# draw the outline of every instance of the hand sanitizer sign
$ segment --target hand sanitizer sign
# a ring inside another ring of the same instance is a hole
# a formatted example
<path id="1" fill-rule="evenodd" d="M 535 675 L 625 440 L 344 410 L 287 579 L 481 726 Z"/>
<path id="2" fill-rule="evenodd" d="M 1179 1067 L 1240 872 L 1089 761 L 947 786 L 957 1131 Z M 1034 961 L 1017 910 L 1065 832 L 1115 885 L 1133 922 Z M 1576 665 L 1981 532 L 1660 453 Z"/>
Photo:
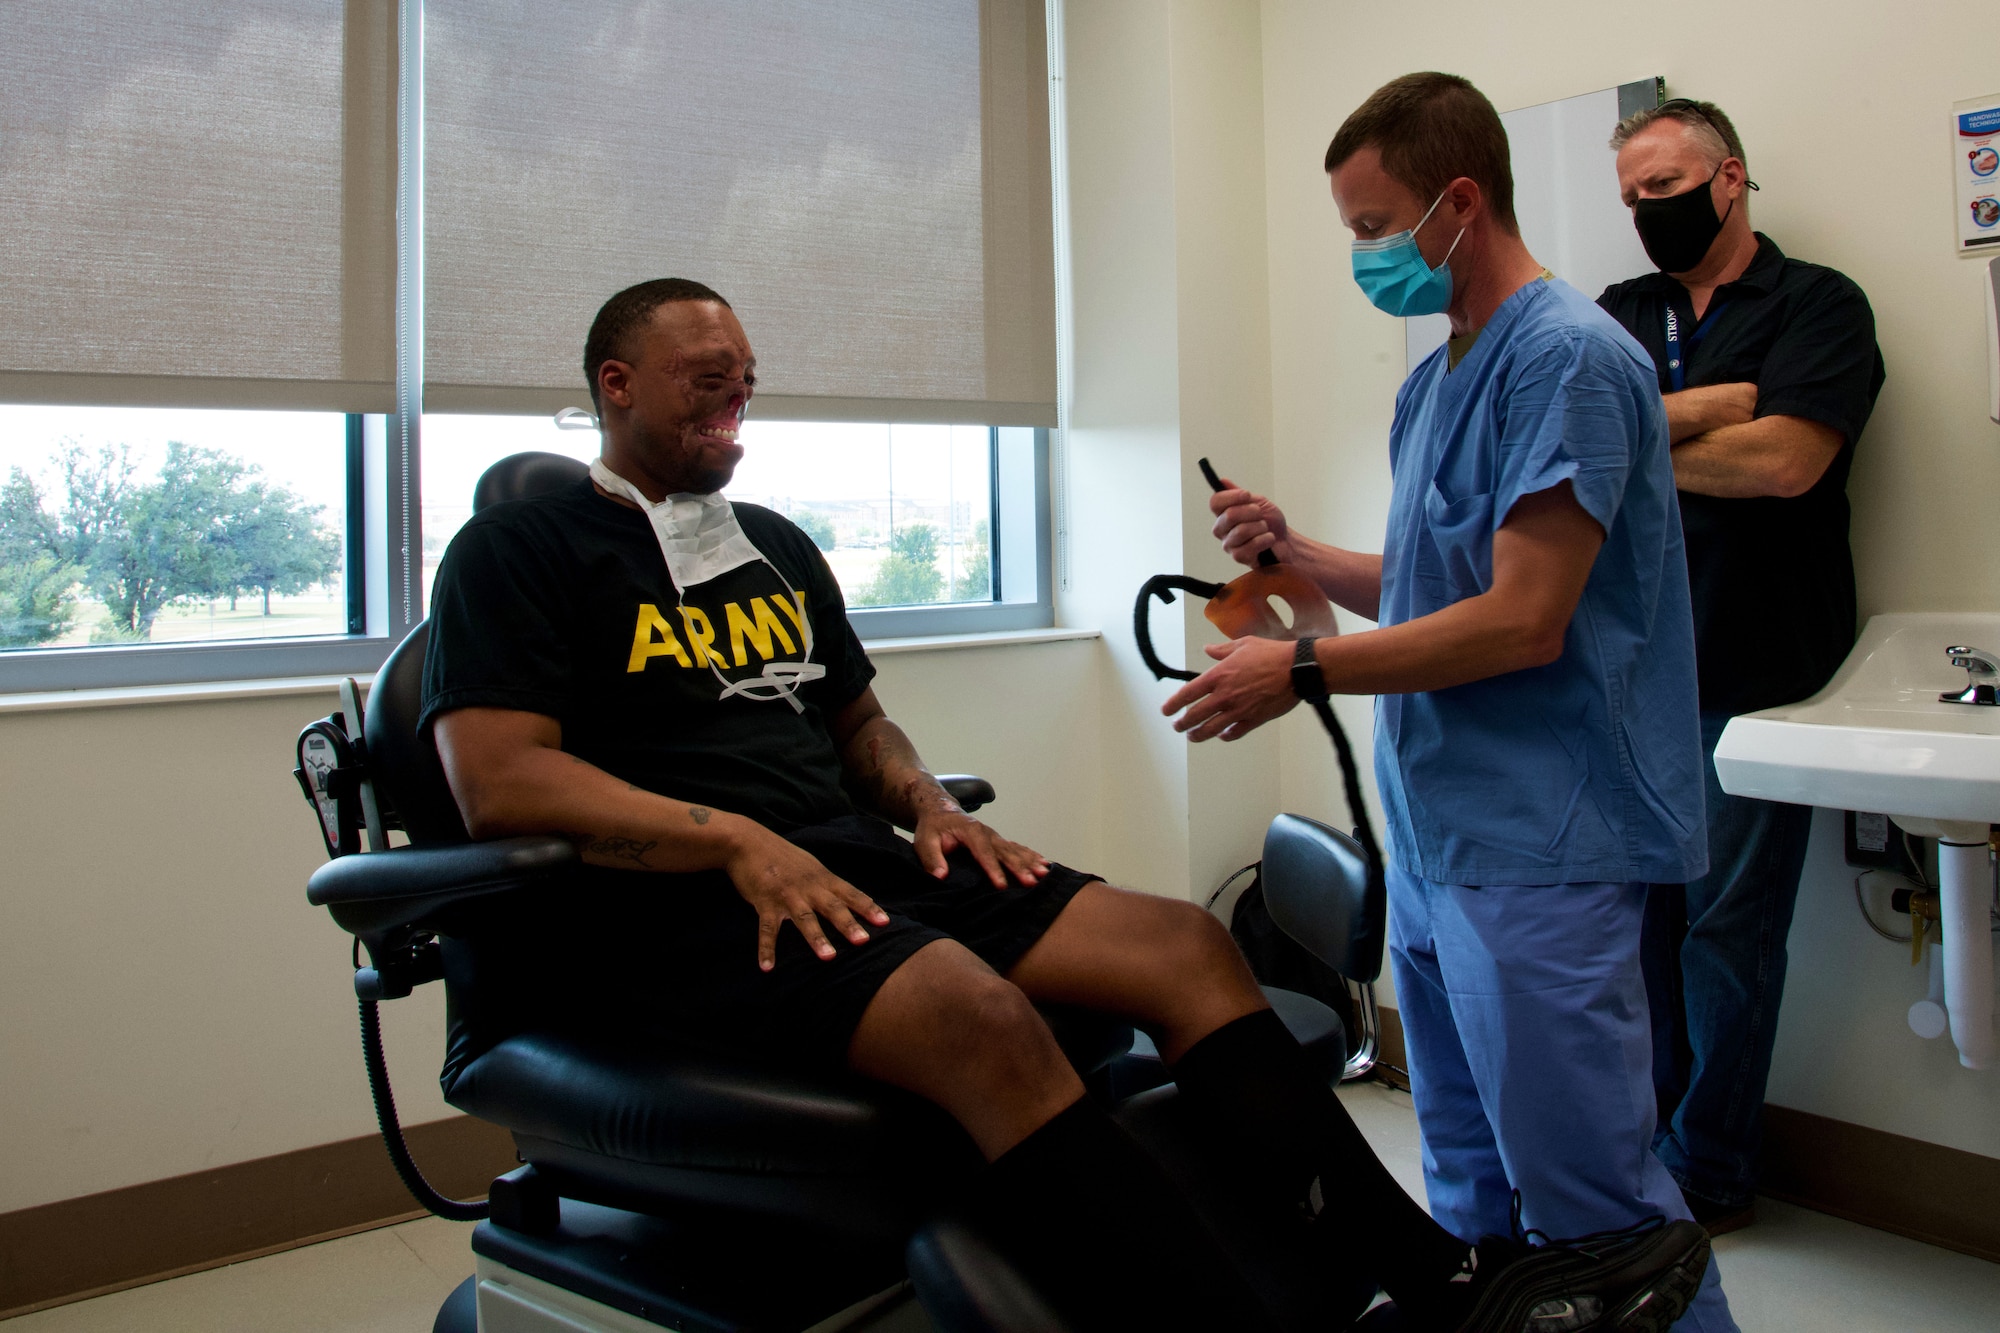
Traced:
<path id="1" fill-rule="evenodd" d="M 1957 181 L 1957 250 L 1958 254 L 2000 253 L 2000 96 L 1955 103 L 1953 110 L 1953 136 L 1954 174 Z"/>

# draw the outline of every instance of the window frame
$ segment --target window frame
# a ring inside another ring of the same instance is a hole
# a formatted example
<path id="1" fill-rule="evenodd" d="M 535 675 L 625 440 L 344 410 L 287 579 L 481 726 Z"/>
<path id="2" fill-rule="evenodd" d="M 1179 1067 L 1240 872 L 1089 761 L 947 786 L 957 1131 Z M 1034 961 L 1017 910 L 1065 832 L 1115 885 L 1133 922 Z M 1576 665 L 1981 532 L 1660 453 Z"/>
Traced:
<path id="1" fill-rule="evenodd" d="M 413 487 L 413 479 L 394 477 L 385 465 L 386 433 L 380 416 L 346 414 L 344 546 L 348 634 L 7 650 L 0 653 L 0 696 L 96 689 L 224 683 L 272 679 L 368 674 L 377 669 L 412 626 L 389 625 L 387 585 L 408 572 L 398 568 L 408 548 L 387 541 L 388 491 Z"/>
<path id="2" fill-rule="evenodd" d="M 401 448 L 391 418 L 348 413 L 345 469 L 347 506 L 345 522 L 348 635 L 10 650 L 0 653 L 0 695 L 370 674 L 421 619 L 396 614 L 411 603 L 390 590 L 419 590 L 420 570 L 410 558 L 421 551 L 420 448 Z M 1031 485 L 1033 515 L 1022 515 L 1006 502 L 998 427 L 992 427 L 989 524 L 991 569 L 1001 598 L 1009 592 L 1003 577 L 1002 536 L 1031 532 L 1037 558 L 1031 599 L 848 609 L 849 620 L 864 643 L 899 639 L 1004 633 L 1053 626 L 1049 430 L 1034 427 L 1027 461 L 1031 477 L 1012 484 L 1017 506 Z"/>
<path id="3" fill-rule="evenodd" d="M 1051 546 L 1051 520 L 1048 429 L 1037 427 L 1033 429 L 1029 466 L 1032 472 L 1033 542 L 1037 553 L 1034 598 L 1014 601 L 995 599 L 982 603 L 943 603 L 903 607 L 849 608 L 847 617 L 864 644 L 880 640 L 1005 632 L 1050 627 L 1054 624 Z M 1004 504 L 1008 488 L 1003 483 L 999 427 L 989 427 L 992 477 L 989 525 L 989 557 L 997 592 L 1004 598 L 1007 590 L 1003 576 L 1002 535 L 1011 528 L 1019 533 L 1027 524 L 1010 524 L 1002 517 L 1020 517 Z"/>
<path id="4" fill-rule="evenodd" d="M 423 361 L 424 4 L 407 0 L 396 11 L 395 140 L 395 411 L 387 415 L 349 415 L 347 471 L 348 626 L 345 636 L 0 651 L 0 698 L 17 694 L 367 674 L 373 672 L 423 618 L 420 456 L 425 379 Z M 1053 578 L 1056 558 L 1048 428 L 987 425 L 992 430 L 1032 429 L 1032 522 L 1036 574 L 1033 600 L 849 610 L 850 621 L 863 641 L 993 633 L 1053 627 Z M 993 577 L 1002 582 L 1001 486 L 995 486 L 990 535 Z M 1009 521 L 1017 540 L 1027 529 Z"/>

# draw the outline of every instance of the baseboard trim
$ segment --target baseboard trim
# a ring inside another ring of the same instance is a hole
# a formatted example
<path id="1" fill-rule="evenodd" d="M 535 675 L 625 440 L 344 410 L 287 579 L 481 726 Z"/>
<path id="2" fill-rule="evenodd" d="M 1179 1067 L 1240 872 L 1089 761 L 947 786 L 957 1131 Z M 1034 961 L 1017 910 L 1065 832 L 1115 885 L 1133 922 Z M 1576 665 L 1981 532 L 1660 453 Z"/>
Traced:
<path id="1" fill-rule="evenodd" d="M 2000 1160 L 1786 1107 L 1766 1105 L 1760 1194 L 1989 1261 L 2000 1262 L 2000 1165 Z"/>
<path id="2" fill-rule="evenodd" d="M 0 1319 L 261 1256 L 422 1216 L 392 1168 L 379 1137 L 368 1135 L 204 1171 L 0 1214 Z M 452 1197 L 482 1197 L 490 1180 L 516 1163 L 508 1132 L 483 1121 L 458 1116 L 406 1128 L 412 1153 L 432 1184 Z"/>

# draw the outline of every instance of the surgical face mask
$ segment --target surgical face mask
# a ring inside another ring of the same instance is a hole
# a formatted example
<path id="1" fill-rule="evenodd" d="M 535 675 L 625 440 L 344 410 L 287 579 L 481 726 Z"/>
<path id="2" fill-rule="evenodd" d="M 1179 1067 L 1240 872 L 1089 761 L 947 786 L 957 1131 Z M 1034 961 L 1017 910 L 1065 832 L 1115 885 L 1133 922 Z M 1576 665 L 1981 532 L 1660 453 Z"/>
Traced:
<path id="1" fill-rule="evenodd" d="M 1699 265 L 1721 231 L 1734 201 L 1720 218 L 1715 212 L 1710 186 L 1720 170 L 1720 164 L 1708 180 L 1686 192 L 1662 198 L 1637 200 L 1633 207 L 1633 222 L 1647 254 L 1660 270 L 1671 274 L 1689 272 Z"/>
<path id="2" fill-rule="evenodd" d="M 739 696 L 760 701 L 783 699 L 800 713 L 804 706 L 795 696 L 800 685 L 826 676 L 826 668 L 811 661 L 813 643 L 809 617 L 804 614 L 803 600 L 781 573 L 745 535 L 729 502 L 718 493 L 702 494 L 676 493 L 654 505 L 637 487 L 596 459 L 590 463 L 590 477 L 606 491 L 632 501 L 645 513 L 654 531 L 676 589 L 678 606 L 685 607 L 686 591 L 749 563 L 765 562 L 786 586 L 786 595 L 800 608 L 799 625 L 803 639 L 803 662 L 766 662 L 759 676 L 731 682 L 710 657 L 708 667 L 724 687 L 721 698 Z"/>
<path id="3" fill-rule="evenodd" d="M 1443 259 L 1434 269 L 1425 261 L 1414 237 L 1442 201 L 1442 191 L 1414 228 L 1386 237 L 1353 242 L 1352 264 L 1355 281 L 1377 309 L 1398 317 L 1443 313 L 1449 306 L 1452 293 L 1452 276 L 1447 262 L 1465 232 L 1462 227 Z"/>

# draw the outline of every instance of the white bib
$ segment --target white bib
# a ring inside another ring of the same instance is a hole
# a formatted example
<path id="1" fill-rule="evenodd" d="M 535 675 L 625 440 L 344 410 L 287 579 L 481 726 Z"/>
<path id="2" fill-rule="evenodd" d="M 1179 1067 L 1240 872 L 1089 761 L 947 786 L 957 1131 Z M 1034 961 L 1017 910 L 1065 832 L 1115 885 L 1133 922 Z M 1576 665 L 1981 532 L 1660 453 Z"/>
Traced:
<path id="1" fill-rule="evenodd" d="M 590 477 L 606 491 L 630 500 L 647 514 L 683 607 L 687 590 L 747 564 L 762 561 L 774 571 L 800 609 L 805 661 L 765 663 L 759 676 L 731 682 L 710 658 L 710 670 L 724 686 L 720 699 L 736 695 L 763 702 L 782 698 L 800 713 L 804 708 L 794 695 L 801 684 L 824 677 L 827 669 L 810 661 L 813 645 L 810 619 L 803 614 L 802 600 L 779 570 L 745 535 L 729 502 L 719 494 L 674 493 L 656 505 L 628 480 L 611 471 L 600 458 L 590 462 Z"/>

